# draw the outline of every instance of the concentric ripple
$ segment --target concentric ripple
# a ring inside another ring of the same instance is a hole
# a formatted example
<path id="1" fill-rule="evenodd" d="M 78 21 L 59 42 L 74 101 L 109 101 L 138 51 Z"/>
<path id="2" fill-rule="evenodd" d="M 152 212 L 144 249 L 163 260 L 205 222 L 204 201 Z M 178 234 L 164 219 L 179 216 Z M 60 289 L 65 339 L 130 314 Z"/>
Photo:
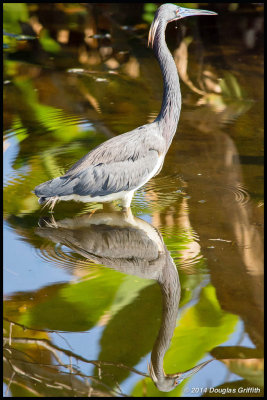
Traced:
<path id="1" fill-rule="evenodd" d="M 134 198 L 134 203 L 140 208 L 144 208 L 147 202 L 151 208 L 162 208 L 167 207 L 179 200 L 184 193 L 184 183 L 177 175 L 171 176 L 167 175 L 154 178 L 150 181 L 143 187 L 138 190 Z"/>
<path id="2" fill-rule="evenodd" d="M 77 254 L 75 256 L 71 254 L 71 250 L 64 246 L 58 244 L 52 245 L 54 244 L 43 244 L 39 249 L 35 249 L 38 255 L 43 261 L 50 262 L 57 266 L 66 270 L 69 272 L 73 272 L 74 269 L 82 269 L 84 270 L 89 267 L 88 272 L 89 273 L 92 267 L 96 266 L 96 264 L 89 260 L 87 260 L 81 256 Z"/>
<path id="3" fill-rule="evenodd" d="M 242 186 L 243 185 L 239 183 L 234 186 L 235 185 L 229 185 L 225 186 L 225 189 L 229 191 L 229 192 L 233 194 L 235 201 L 243 206 L 249 202 L 250 200 L 250 195 L 246 189 Z"/>

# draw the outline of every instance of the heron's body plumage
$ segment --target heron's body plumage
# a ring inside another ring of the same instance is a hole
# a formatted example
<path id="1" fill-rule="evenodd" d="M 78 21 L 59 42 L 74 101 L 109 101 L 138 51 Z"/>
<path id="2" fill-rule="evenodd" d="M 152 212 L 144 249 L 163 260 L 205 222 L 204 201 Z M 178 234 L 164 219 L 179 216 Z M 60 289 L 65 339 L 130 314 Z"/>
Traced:
<path id="1" fill-rule="evenodd" d="M 35 193 L 41 200 L 53 197 L 57 197 L 61 200 L 73 200 L 87 202 L 93 201 L 100 202 L 106 202 L 121 199 L 128 207 L 129 199 L 131 199 L 135 190 L 144 185 L 153 176 L 157 174 L 161 167 L 163 162 L 163 155 L 165 152 L 165 143 L 162 137 L 157 133 L 156 122 L 154 122 L 155 127 L 154 132 L 152 124 L 142 126 L 134 130 L 113 138 L 103 143 L 91 151 L 75 164 L 62 176 L 43 183 L 35 188 Z M 137 143 L 135 139 L 137 133 L 140 137 Z"/>

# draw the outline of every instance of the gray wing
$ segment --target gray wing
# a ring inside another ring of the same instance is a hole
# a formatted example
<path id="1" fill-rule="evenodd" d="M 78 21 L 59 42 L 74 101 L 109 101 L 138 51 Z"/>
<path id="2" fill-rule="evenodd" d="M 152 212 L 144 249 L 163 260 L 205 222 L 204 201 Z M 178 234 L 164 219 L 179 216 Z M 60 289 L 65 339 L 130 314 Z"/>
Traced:
<path id="1" fill-rule="evenodd" d="M 36 195 L 40 197 L 65 196 L 75 194 L 83 196 L 102 196 L 127 190 L 129 191 L 141 186 L 147 181 L 149 176 L 157 166 L 159 157 L 165 150 L 163 138 L 157 132 L 157 125 L 149 124 L 136 129 L 132 131 L 108 140 L 93 150 L 76 163 L 64 176 L 54 179 L 38 186 L 35 190 Z"/>
<path id="2" fill-rule="evenodd" d="M 92 165 L 96 166 L 101 163 L 107 165 L 118 162 L 121 162 L 129 160 L 135 161 L 143 157 L 147 156 L 150 150 L 154 150 L 161 154 L 165 151 L 165 146 L 164 139 L 159 134 L 158 129 L 158 123 L 153 122 L 153 123 L 142 126 L 136 129 L 110 139 L 92 150 L 77 162 L 66 172 L 64 176 L 72 176 Z"/>
<path id="3" fill-rule="evenodd" d="M 156 166 L 158 162 L 158 152 L 154 150 L 149 150 L 145 156 L 136 160 L 128 160 L 106 164 L 99 164 L 96 166 L 90 166 L 76 176 L 76 178 L 72 179 L 73 193 L 84 196 L 89 195 L 94 197 L 106 195 L 123 191 L 128 191 L 133 190 L 145 183 L 148 177 Z"/>

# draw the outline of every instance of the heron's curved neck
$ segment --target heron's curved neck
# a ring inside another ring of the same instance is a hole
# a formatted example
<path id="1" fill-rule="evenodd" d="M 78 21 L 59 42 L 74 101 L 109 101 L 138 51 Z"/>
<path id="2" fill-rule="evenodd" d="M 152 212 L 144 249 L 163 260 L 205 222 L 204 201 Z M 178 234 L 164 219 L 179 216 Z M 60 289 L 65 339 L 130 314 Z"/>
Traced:
<path id="1" fill-rule="evenodd" d="M 152 350 L 151 357 L 151 361 L 155 375 L 158 381 L 164 379 L 165 375 L 163 367 L 163 362 L 165 354 L 169 347 L 176 324 L 178 309 L 180 298 L 180 285 L 178 273 L 174 262 L 168 252 L 166 254 L 166 261 L 165 268 L 162 269 L 162 273 L 160 279 L 158 279 L 162 294 L 162 300 L 163 304 L 161 326 L 155 343 Z"/>
<path id="2" fill-rule="evenodd" d="M 163 125 L 163 135 L 167 144 L 167 150 L 171 143 L 173 137 L 176 131 L 179 119 L 181 106 L 181 96 L 179 79 L 175 62 L 166 44 L 165 37 L 165 33 L 167 22 L 160 19 L 155 36 L 153 48 L 156 57 L 159 63 L 162 72 L 164 89 L 161 109 L 159 114 L 155 121 Z"/>

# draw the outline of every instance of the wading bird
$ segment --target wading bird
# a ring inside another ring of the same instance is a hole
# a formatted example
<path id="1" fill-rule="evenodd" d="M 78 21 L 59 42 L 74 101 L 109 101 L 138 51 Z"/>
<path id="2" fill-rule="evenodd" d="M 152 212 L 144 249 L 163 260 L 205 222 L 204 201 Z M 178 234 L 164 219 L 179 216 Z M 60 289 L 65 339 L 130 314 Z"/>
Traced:
<path id="1" fill-rule="evenodd" d="M 156 119 L 151 124 L 146 124 L 128 132 L 110 139 L 92 150 L 70 168 L 64 175 L 38 185 L 34 190 L 40 204 L 46 203 L 53 208 L 58 200 L 73 200 L 85 202 L 110 202 L 114 200 L 121 200 L 123 208 L 129 208 L 134 192 L 160 172 L 167 152 L 177 128 L 181 106 L 181 96 L 179 80 L 176 66 L 165 40 L 165 31 L 168 23 L 190 16 L 201 15 L 215 15 L 216 13 L 210 11 L 184 8 L 171 4 L 163 4 L 158 8 L 149 32 L 148 45 L 152 47 L 162 72 L 164 89 L 161 110 Z"/>

